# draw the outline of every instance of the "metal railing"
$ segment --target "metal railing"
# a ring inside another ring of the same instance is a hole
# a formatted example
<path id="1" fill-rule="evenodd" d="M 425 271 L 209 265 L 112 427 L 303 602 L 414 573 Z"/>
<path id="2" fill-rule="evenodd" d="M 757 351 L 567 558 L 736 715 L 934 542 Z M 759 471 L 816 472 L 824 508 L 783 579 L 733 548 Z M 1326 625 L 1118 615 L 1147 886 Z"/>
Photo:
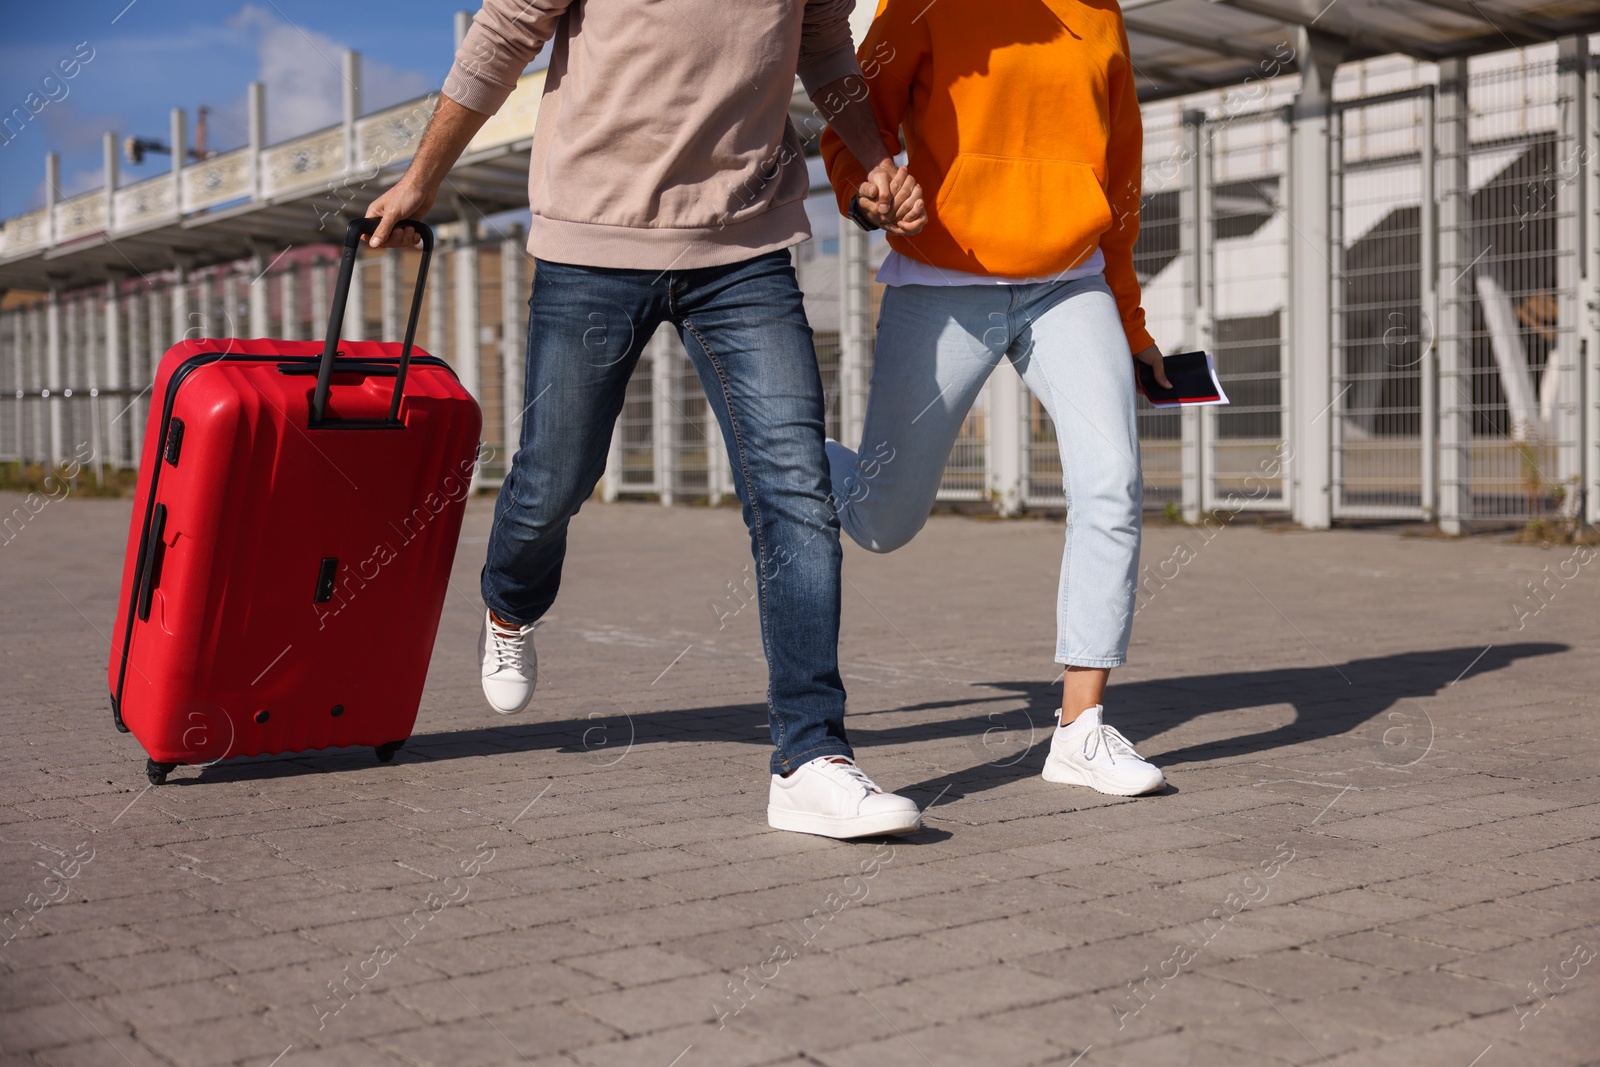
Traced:
<path id="1" fill-rule="evenodd" d="M 1278 90 L 1244 108 L 1217 96 L 1146 106 L 1143 223 L 1135 254 L 1150 330 L 1167 352 L 1203 347 L 1213 352 L 1232 406 L 1180 412 L 1139 405 L 1146 507 L 1176 507 L 1192 518 L 1207 510 L 1292 508 L 1288 471 L 1271 461 L 1326 443 L 1331 452 L 1329 498 L 1334 519 L 1437 519 L 1451 530 L 1471 521 L 1516 522 L 1595 514 L 1600 461 L 1600 209 L 1600 68 L 1578 41 L 1401 71 L 1383 94 L 1341 91 L 1329 121 L 1330 187 L 1325 255 L 1331 268 L 1328 409 L 1297 416 L 1290 403 L 1307 354 L 1295 352 L 1290 278 L 1296 234 L 1287 208 L 1295 192 L 1289 157 L 1293 121 Z M 109 468 L 137 466 L 152 374 L 162 352 L 182 336 L 320 336 L 335 260 L 327 250 L 302 249 L 270 265 L 255 260 L 111 281 L 0 311 L 0 462 L 61 463 L 83 449 Z M 482 483 L 502 475 L 519 433 L 524 301 L 531 269 L 516 236 L 458 223 L 445 226 L 418 337 L 423 347 L 450 360 L 485 407 L 485 439 L 495 450 Z M 628 390 L 603 488 L 605 496 L 722 503 L 734 490 L 720 433 L 677 336 L 666 329 L 649 343 Z M 941 500 L 1049 509 L 1065 506 L 1054 426 L 1005 365 L 969 415 L 946 468 Z M 831 435 L 854 444 L 870 374 L 872 330 L 880 295 L 860 244 L 840 271 L 840 286 L 811 305 Z M 400 253 L 365 257 L 346 335 L 396 339 L 414 261 Z M 6 223 L 4 249 L 118 218 L 167 180 L 154 178 L 106 197 L 90 193 Z M 184 205 L 211 204 L 245 180 L 231 153 L 182 170 Z M 410 111 L 402 107 L 357 122 L 354 145 L 407 151 Z M 267 148 L 248 180 L 269 183 L 294 152 Z M 310 175 L 317 145 L 336 129 L 294 142 Z"/>

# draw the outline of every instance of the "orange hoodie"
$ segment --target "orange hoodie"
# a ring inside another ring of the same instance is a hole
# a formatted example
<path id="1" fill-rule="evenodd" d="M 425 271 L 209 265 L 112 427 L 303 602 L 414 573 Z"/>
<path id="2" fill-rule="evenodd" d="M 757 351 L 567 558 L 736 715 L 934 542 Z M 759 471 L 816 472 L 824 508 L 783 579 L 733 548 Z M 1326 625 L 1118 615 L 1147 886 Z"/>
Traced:
<path id="1" fill-rule="evenodd" d="M 916 237 L 888 236 L 899 253 L 940 268 L 1007 277 L 1047 277 L 1083 263 L 1099 246 L 1106 260 L 1105 274 L 1133 352 L 1150 346 L 1132 254 L 1139 228 L 1142 128 L 1125 28 L 1116 0 L 880 0 L 877 16 L 858 52 L 887 152 L 898 155 L 903 134 L 909 170 L 922 186 L 929 218 Z M 867 173 L 831 129 L 822 138 L 822 152 L 843 213 Z"/>

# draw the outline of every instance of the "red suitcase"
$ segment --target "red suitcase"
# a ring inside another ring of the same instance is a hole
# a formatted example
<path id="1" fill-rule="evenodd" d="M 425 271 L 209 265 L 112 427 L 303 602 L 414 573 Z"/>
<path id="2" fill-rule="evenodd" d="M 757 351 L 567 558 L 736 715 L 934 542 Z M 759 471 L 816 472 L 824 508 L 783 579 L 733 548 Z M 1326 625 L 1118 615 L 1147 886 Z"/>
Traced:
<path id="1" fill-rule="evenodd" d="M 412 349 L 433 238 L 419 222 L 424 244 L 404 345 L 338 339 L 358 246 L 377 220 L 360 220 L 348 227 L 325 343 L 235 339 L 183 341 L 166 352 L 155 378 L 108 671 L 116 726 L 135 735 L 149 755 L 147 776 L 158 785 L 177 764 L 210 764 L 222 758 L 370 744 L 386 762 L 413 731 L 477 454 L 481 414 L 445 362 Z"/>

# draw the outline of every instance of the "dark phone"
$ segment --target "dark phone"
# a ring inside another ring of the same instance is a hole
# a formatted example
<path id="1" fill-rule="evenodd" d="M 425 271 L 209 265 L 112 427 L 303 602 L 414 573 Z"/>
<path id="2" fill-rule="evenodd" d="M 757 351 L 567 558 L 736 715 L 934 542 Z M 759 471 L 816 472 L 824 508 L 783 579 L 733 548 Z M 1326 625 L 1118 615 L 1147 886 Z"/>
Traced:
<path id="1" fill-rule="evenodd" d="M 1209 358 L 1203 351 L 1195 351 L 1164 356 L 1164 371 L 1173 388 L 1163 388 L 1157 384 L 1152 367 L 1141 362 L 1136 364 L 1139 391 L 1154 404 L 1213 402 L 1221 400 L 1222 396 L 1218 383 L 1213 375 Z"/>

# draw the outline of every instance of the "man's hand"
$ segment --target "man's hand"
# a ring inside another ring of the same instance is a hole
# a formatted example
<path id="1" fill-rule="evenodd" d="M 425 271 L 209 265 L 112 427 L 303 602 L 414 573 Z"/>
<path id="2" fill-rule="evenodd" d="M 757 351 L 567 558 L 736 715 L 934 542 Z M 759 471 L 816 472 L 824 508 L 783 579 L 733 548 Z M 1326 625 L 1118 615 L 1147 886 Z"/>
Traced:
<path id="1" fill-rule="evenodd" d="M 372 248 L 418 248 L 421 243 L 420 237 L 412 228 L 396 224 L 407 219 L 420 220 L 430 211 L 437 197 L 437 186 L 431 189 L 421 188 L 411 181 L 409 174 L 395 186 L 372 202 L 365 217 L 382 219 L 369 241 Z"/>
<path id="2" fill-rule="evenodd" d="M 920 185 L 904 167 L 896 167 L 891 159 L 883 158 L 871 171 L 856 193 L 861 212 L 869 221 L 892 234 L 910 236 L 920 231 L 926 223 L 926 213 Z"/>
<path id="3" fill-rule="evenodd" d="M 441 95 L 415 155 L 405 174 L 395 186 L 372 202 L 365 217 L 382 219 L 369 241 L 371 247 L 413 248 L 420 244 L 420 237 L 409 227 L 396 228 L 397 224 L 407 219 L 421 220 L 432 207 L 451 168 L 489 116 L 468 109 L 446 96 Z"/>
<path id="4" fill-rule="evenodd" d="M 1153 344 L 1143 350 L 1132 355 L 1135 360 L 1150 366 L 1153 370 L 1156 383 L 1163 388 L 1171 388 L 1171 384 L 1164 372 L 1164 358 L 1158 346 Z"/>

